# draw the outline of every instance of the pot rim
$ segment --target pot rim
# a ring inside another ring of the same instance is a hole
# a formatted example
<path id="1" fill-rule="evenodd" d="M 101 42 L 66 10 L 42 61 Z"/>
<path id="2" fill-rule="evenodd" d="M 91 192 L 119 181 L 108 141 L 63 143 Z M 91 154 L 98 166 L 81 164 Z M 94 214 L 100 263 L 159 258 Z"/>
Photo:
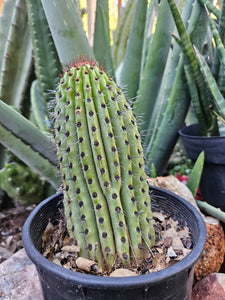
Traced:
<path id="1" fill-rule="evenodd" d="M 192 135 L 185 133 L 186 129 L 189 129 L 196 128 L 200 130 L 200 125 L 198 123 L 194 123 L 194 124 L 187 125 L 178 130 L 179 135 L 182 137 L 193 139 L 210 140 L 212 140 L 212 142 L 216 140 L 224 139 L 224 136 L 208 136 L 196 135 Z"/>
<path id="2" fill-rule="evenodd" d="M 190 203 L 177 195 L 176 196 L 193 214 L 197 221 L 198 225 L 199 236 L 197 241 L 190 253 L 186 257 L 172 265 L 162 270 L 143 275 L 139 275 L 130 277 L 106 277 L 76 272 L 57 265 L 43 256 L 34 245 L 30 236 L 30 226 L 33 218 L 46 203 L 52 200 L 56 197 L 61 197 L 62 191 L 49 197 L 41 202 L 32 212 L 27 219 L 23 227 L 23 234 L 22 232 L 24 247 L 28 256 L 37 267 L 41 266 L 42 268 L 49 269 L 57 276 L 63 276 L 65 279 L 73 281 L 75 279 L 78 284 L 86 284 L 86 286 L 97 286 L 101 289 L 107 289 L 107 287 L 123 288 L 130 287 L 134 285 L 139 286 L 146 286 L 150 283 L 158 282 L 163 280 L 169 276 L 174 276 L 183 271 L 190 268 L 190 266 L 194 265 L 200 256 L 204 248 L 207 233 L 205 224 L 201 215 Z M 150 186 L 150 188 L 166 193 L 175 197 L 173 193 L 164 189 Z"/>

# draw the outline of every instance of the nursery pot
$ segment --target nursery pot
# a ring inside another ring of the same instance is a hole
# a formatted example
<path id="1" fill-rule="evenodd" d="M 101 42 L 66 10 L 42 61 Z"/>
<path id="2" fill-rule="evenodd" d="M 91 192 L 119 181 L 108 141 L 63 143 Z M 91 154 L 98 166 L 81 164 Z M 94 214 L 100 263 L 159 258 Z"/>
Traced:
<path id="1" fill-rule="evenodd" d="M 150 188 L 154 210 L 164 211 L 172 217 L 189 227 L 191 234 L 193 246 L 192 250 L 184 259 L 169 267 L 163 270 L 149 274 L 130 277 L 114 278 L 83 274 L 66 269 L 51 262 L 40 253 L 42 235 L 50 219 L 53 224 L 60 218 L 60 212 L 63 208 L 62 199 L 62 193 L 56 194 L 40 203 L 31 214 L 28 218 L 23 228 L 23 240 L 25 249 L 32 262 L 36 265 L 45 299 L 51 300 L 76 299 L 117 300 L 133 300 L 152 299 L 162 300 L 167 299 L 180 300 L 189 299 L 191 295 L 194 272 L 194 266 L 200 255 L 204 247 L 206 238 L 206 229 L 205 224 L 202 218 L 195 208 L 185 200 L 174 194 L 159 188 L 151 187 Z"/>
<path id="2" fill-rule="evenodd" d="M 195 162 L 199 154 L 203 151 L 205 152 L 205 161 L 202 175 L 200 183 L 200 190 L 203 200 L 212 205 L 219 208 L 225 212 L 225 137 L 221 136 L 211 137 L 207 137 L 201 136 L 200 126 L 198 124 L 194 124 L 182 128 L 179 132 L 181 139 L 188 157 L 194 162 Z"/>

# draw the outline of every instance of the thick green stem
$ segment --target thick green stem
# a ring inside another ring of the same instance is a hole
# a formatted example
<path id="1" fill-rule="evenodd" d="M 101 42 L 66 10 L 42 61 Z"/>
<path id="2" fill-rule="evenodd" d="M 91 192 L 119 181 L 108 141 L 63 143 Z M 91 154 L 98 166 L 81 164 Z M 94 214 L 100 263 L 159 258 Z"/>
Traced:
<path id="1" fill-rule="evenodd" d="M 144 168 L 143 150 L 140 142 L 140 138 L 134 117 L 128 103 L 120 90 L 115 84 L 103 71 L 93 64 L 83 61 L 68 69 L 60 81 L 56 94 L 55 123 L 54 121 L 56 144 L 58 149 L 57 153 L 64 184 L 64 196 L 65 214 L 68 221 L 68 229 L 81 247 L 85 247 L 86 251 L 81 252 L 98 261 L 102 266 L 103 262 L 107 270 L 111 270 L 118 256 L 124 266 L 130 266 L 132 256 L 137 260 L 143 259 L 146 251 L 154 244 L 155 237 L 152 222 L 152 216 L 149 193 Z"/>

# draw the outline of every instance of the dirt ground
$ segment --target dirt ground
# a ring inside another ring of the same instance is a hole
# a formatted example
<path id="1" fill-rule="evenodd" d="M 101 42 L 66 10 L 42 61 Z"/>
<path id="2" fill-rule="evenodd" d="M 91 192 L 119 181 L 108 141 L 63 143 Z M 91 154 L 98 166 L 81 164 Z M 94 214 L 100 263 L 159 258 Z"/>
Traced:
<path id="1" fill-rule="evenodd" d="M 16 252 L 23 247 L 22 238 L 22 228 L 25 221 L 35 206 L 33 205 L 29 206 L 25 206 L 15 201 L 14 200 L 13 206 L 15 207 L 10 208 L 0 211 L 0 264 L 12 255 L 12 254 Z"/>

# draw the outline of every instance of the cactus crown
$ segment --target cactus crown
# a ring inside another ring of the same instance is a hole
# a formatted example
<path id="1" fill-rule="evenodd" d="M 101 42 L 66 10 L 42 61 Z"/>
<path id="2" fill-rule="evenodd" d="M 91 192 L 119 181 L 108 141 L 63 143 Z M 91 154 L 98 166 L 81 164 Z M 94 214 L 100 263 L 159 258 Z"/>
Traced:
<path id="1" fill-rule="evenodd" d="M 152 216 L 150 199 L 144 166 L 143 151 L 140 137 L 132 111 L 121 90 L 107 74 L 93 62 L 80 61 L 66 70 L 57 87 L 54 124 L 58 158 L 64 186 L 64 205 L 68 231 L 81 247 L 81 255 L 96 260 L 103 269 L 111 270 L 117 258 L 124 266 L 130 266 L 132 261 L 142 260 L 147 250 L 151 248 L 155 240 L 155 235 L 152 222 Z"/>

